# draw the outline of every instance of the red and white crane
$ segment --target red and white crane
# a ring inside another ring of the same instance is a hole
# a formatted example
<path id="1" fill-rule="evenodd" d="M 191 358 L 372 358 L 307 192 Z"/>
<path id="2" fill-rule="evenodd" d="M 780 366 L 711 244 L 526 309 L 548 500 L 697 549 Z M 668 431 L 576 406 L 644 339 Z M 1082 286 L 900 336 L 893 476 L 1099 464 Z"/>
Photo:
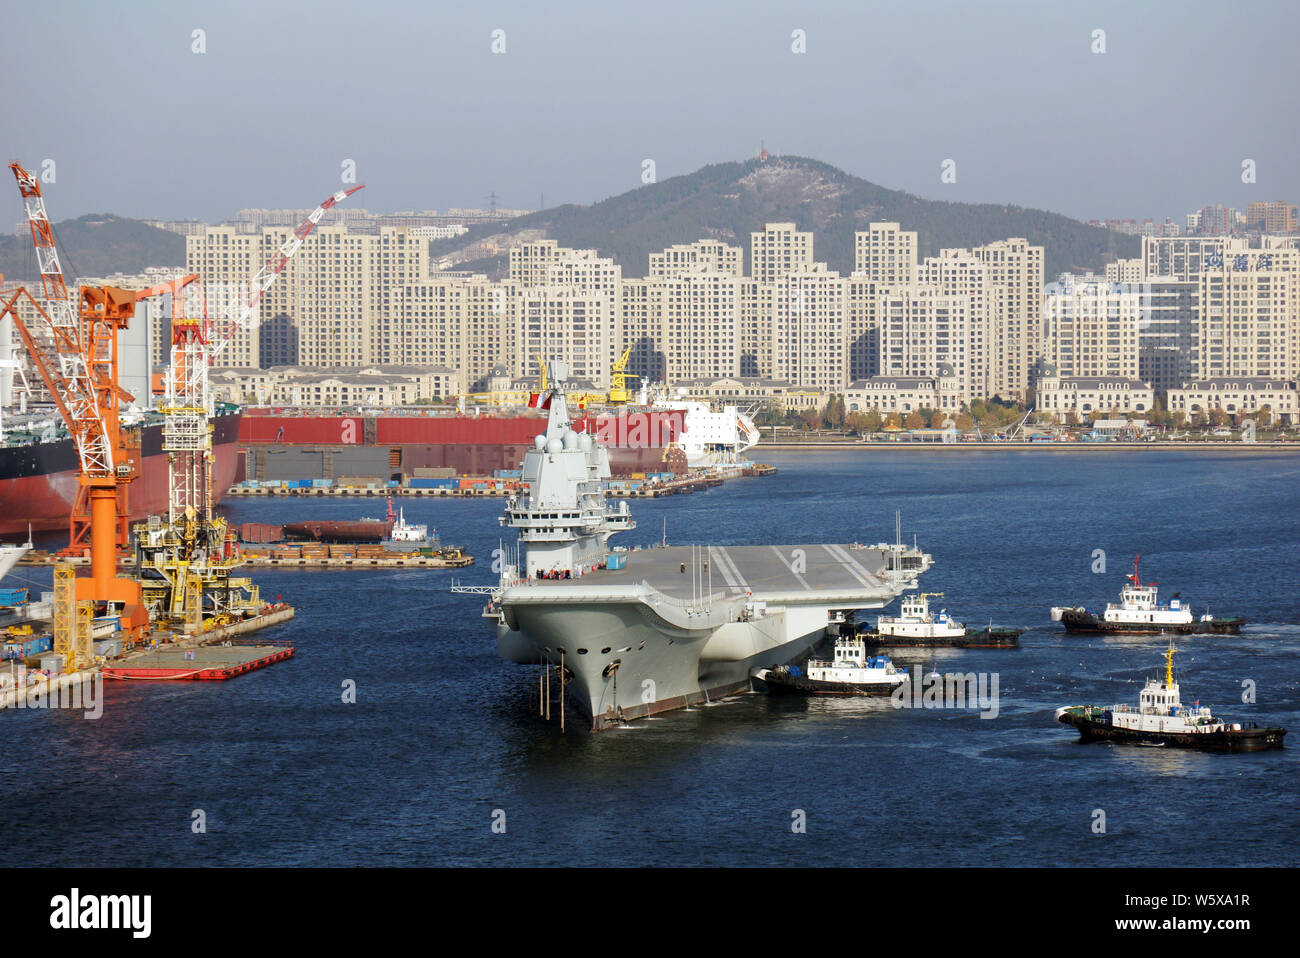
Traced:
<path id="1" fill-rule="evenodd" d="M 169 292 L 173 297 L 172 348 L 160 410 L 164 415 L 163 449 L 169 454 L 170 474 L 169 520 L 174 524 L 183 518 L 208 517 L 211 513 L 212 417 L 215 411 L 208 375 L 211 364 L 241 332 L 255 330 L 259 324 L 258 306 L 327 211 L 365 186 L 360 185 L 334 193 L 313 210 L 250 281 L 250 293 L 234 314 L 211 321 L 204 317 L 186 317 L 181 306 L 181 290 L 199 277 L 189 275 L 138 293 L 139 300 Z"/>
<path id="2" fill-rule="evenodd" d="M 116 578 L 117 551 L 129 542 L 127 492 L 138 466 L 125 447 L 118 414 L 119 405 L 133 398 L 118 385 L 118 333 L 128 325 L 135 308 L 134 294 L 112 287 L 82 289 L 79 311 L 70 298 L 37 177 L 15 161 L 10 166 L 24 201 L 42 283 L 42 303 L 22 287 L 0 304 L 0 318 L 10 316 L 72 437 L 80 465 L 78 492 L 70 520 L 70 549 L 91 548 L 91 577 L 77 580 L 76 595 L 80 599 L 138 604 L 139 590 L 133 581 Z M 18 311 L 19 300 L 25 297 L 34 309 L 35 329 L 30 328 Z"/>

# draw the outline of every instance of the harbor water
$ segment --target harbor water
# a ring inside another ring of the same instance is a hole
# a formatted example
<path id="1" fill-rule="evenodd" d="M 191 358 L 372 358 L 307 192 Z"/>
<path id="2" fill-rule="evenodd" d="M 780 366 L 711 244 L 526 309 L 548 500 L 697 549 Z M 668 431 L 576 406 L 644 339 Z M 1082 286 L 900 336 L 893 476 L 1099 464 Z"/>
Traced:
<path id="1" fill-rule="evenodd" d="M 1295 504 L 1300 455 L 1260 452 L 869 449 L 827 453 L 767 453 L 777 476 L 732 481 L 701 493 L 631 503 L 638 528 L 614 540 L 629 547 L 667 541 L 715 545 L 892 540 L 898 509 L 904 534 L 935 556 L 921 586 L 967 626 L 1025 625 L 1020 649 L 904 650 L 894 661 L 942 672 L 997 673 L 998 716 L 981 719 L 978 709 L 894 709 L 889 699 L 800 699 L 746 695 L 592 736 L 574 714 L 565 733 L 537 716 L 537 671 L 499 660 L 477 596 L 449 594 L 451 580 L 490 585 L 502 500 L 405 500 L 406 515 L 476 556 L 468 570 L 251 571 L 267 601 L 280 596 L 298 608 L 297 618 L 265 635 L 295 642 L 297 655 L 285 663 L 223 683 L 108 683 L 101 719 L 59 709 L 0 712 L 4 748 L 0 857 L 6 865 L 762 865 L 1249 866 L 1300 865 L 1300 599 L 1300 513 Z M 1144 678 L 1161 667 L 1162 638 L 1066 636 L 1048 617 L 1052 605 L 1103 606 L 1115 598 L 1138 552 L 1144 577 L 1203 612 L 1247 618 L 1243 635 L 1179 637 L 1182 698 L 1210 705 L 1226 719 L 1288 726 L 1292 741 L 1281 751 L 1234 755 L 1077 742 L 1077 732 L 1052 720 L 1060 705 L 1135 703 Z M 235 523 L 354 518 L 383 510 L 373 499 L 230 500 L 221 508 Z M 5 584 L 39 584 L 49 570 L 21 569 Z"/>

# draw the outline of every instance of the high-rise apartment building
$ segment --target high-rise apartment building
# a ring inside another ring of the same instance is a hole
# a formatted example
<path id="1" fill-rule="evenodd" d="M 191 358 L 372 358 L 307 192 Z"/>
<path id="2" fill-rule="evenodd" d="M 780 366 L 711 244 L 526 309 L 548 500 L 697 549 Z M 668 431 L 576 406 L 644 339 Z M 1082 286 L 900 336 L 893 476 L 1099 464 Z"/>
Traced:
<path id="1" fill-rule="evenodd" d="M 1288 248 L 1251 249 L 1239 242 L 1232 244 L 1200 274 L 1197 340 L 1200 348 L 1195 371 L 1196 378 L 1245 377 L 1293 379 L 1300 375 L 1300 251 Z"/>
<path id="2" fill-rule="evenodd" d="M 1144 316 L 1144 305 L 1141 288 L 1108 282 L 1092 273 L 1079 277 L 1064 273 L 1058 281 L 1048 286 L 1043 299 L 1044 357 L 1060 376 L 1136 380 L 1139 372 L 1139 335 Z"/>
<path id="3" fill-rule="evenodd" d="M 1142 244 L 1143 279 L 1150 277 L 1167 277 L 1182 280 L 1194 280 L 1216 254 L 1221 255 L 1227 238 L 1223 236 L 1204 237 L 1143 237 Z"/>
<path id="4" fill-rule="evenodd" d="M 778 282 L 791 273 L 813 267 L 813 233 L 798 231 L 793 223 L 766 224 L 765 230 L 751 232 L 751 277 L 761 284 L 770 284 Z"/>
<path id="5" fill-rule="evenodd" d="M 855 243 L 854 276 L 867 279 L 881 286 L 894 286 L 910 284 L 915 281 L 918 261 L 917 232 L 902 230 L 899 223 L 871 223 L 866 231 L 855 232 Z"/>
<path id="6" fill-rule="evenodd" d="M 1013 238 L 973 248 L 973 255 L 988 267 L 988 283 L 995 288 L 990 308 L 993 316 L 988 345 L 990 360 L 989 388 L 1004 399 L 1024 400 L 1031 384 L 1031 375 L 1041 340 L 1041 313 L 1044 270 L 1043 247 L 1031 245 L 1024 238 Z"/>
<path id="7" fill-rule="evenodd" d="M 818 263 L 787 275 L 782 281 L 770 285 L 771 295 L 760 304 L 760 310 L 765 307 L 770 311 L 771 377 L 829 391 L 842 391 L 847 381 L 847 355 L 845 283 L 838 272 L 827 270 L 824 264 Z"/>
<path id="8" fill-rule="evenodd" d="M 1283 202 L 1274 201 L 1270 202 L 1257 202 L 1248 204 L 1245 211 L 1245 228 L 1275 235 L 1293 233 L 1299 228 L 1297 221 L 1297 205 Z"/>

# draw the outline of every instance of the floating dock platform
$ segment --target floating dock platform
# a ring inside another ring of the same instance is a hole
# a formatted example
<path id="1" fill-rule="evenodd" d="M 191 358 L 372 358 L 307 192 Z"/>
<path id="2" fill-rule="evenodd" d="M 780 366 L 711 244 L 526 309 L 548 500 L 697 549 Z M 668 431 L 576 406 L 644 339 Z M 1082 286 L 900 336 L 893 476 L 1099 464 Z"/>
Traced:
<path id="1" fill-rule="evenodd" d="M 122 662 L 102 667 L 104 679 L 148 681 L 222 681 L 289 659 L 295 650 L 292 645 L 249 644 L 233 644 L 227 645 L 211 645 L 192 648 L 172 647 L 153 650 L 132 656 Z"/>

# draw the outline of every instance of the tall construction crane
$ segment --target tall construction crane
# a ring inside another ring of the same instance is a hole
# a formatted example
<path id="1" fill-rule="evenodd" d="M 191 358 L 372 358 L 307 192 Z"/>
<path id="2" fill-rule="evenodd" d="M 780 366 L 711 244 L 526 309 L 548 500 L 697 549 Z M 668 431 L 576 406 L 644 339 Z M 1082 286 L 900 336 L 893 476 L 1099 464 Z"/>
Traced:
<path id="1" fill-rule="evenodd" d="M 182 619 L 188 631 L 201 629 L 205 621 L 223 622 L 258 604 L 256 591 L 246 579 L 231 578 L 230 572 L 241 563 L 224 520 L 212 511 L 212 423 L 214 404 L 209 382 L 209 367 L 239 333 L 256 329 L 257 307 L 327 211 L 361 189 L 360 185 L 333 194 L 313 210 L 251 280 L 249 297 L 238 307 L 219 319 L 185 314 L 182 291 L 200 279 L 197 275 L 184 276 L 136 294 L 140 300 L 168 293 L 172 296 L 171 354 L 160 407 L 163 418 L 163 447 L 169 462 L 169 508 L 166 522 L 155 516 L 137 527 L 137 552 L 146 601 L 155 617 Z"/>
<path id="2" fill-rule="evenodd" d="M 10 316 L 72 437 L 80 461 L 79 487 L 70 522 L 70 548 L 84 547 L 89 538 L 92 576 L 76 581 L 76 598 L 138 606 L 140 593 L 135 581 L 116 577 L 117 549 L 128 542 L 126 489 L 138 472 L 138 450 L 125 445 L 118 416 L 119 404 L 133 400 L 118 384 L 118 335 L 134 314 L 134 293 L 112 287 L 82 289 L 80 312 L 72 306 L 38 179 L 15 161 L 10 164 L 24 202 L 42 282 L 42 302 L 38 302 L 25 288 L 19 288 L 2 305 L 0 317 Z M 35 331 L 19 315 L 18 302 L 26 298 L 37 316 Z"/>

